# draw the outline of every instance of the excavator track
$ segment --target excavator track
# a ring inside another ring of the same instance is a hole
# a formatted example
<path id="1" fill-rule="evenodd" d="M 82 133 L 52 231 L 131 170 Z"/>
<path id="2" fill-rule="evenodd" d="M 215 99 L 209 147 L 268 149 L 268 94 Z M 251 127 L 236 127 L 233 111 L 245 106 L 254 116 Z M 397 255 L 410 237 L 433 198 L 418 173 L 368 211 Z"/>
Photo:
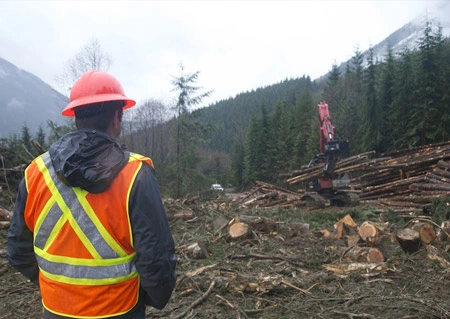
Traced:
<path id="1" fill-rule="evenodd" d="M 330 200 L 332 206 L 348 207 L 349 206 L 358 206 L 360 203 L 360 198 L 358 194 L 354 192 L 344 191 L 346 192 L 337 192 Z"/>
<path id="2" fill-rule="evenodd" d="M 324 195 L 317 192 L 306 192 L 300 199 L 305 202 L 307 207 L 325 208 L 327 206 L 350 207 L 353 206 L 358 206 L 360 202 L 360 199 L 358 194 L 354 192 L 345 191 L 341 191 L 334 194 L 328 194 Z"/>
<path id="3" fill-rule="evenodd" d="M 305 202 L 307 207 L 313 207 L 322 208 L 326 207 L 327 200 L 319 194 L 316 192 L 306 192 L 301 198 L 301 200 Z"/>

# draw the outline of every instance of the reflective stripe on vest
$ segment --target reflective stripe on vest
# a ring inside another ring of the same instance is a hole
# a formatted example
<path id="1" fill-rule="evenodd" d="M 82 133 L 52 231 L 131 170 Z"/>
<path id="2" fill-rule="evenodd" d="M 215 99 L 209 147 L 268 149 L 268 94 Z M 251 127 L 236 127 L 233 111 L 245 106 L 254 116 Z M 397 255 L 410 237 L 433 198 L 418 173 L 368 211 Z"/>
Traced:
<path id="1" fill-rule="evenodd" d="M 138 276 L 133 261 L 135 253 L 128 255 L 107 231 L 99 220 L 86 198 L 87 192 L 79 188 L 68 187 L 57 177 L 53 169 L 49 170 L 52 166 L 49 154 L 45 153 L 44 155 L 36 159 L 36 164 L 44 179 L 46 184 L 52 195 L 36 221 L 34 236 L 35 236 L 35 252 L 37 256 L 39 267 L 45 276 L 59 282 L 88 285 L 100 285 L 118 283 L 133 277 Z M 74 258 L 49 254 L 47 250 L 63 226 L 67 221 L 93 258 Z M 142 160 L 137 156 L 130 156 L 129 161 Z M 70 209 L 67 203 L 71 203 Z"/>

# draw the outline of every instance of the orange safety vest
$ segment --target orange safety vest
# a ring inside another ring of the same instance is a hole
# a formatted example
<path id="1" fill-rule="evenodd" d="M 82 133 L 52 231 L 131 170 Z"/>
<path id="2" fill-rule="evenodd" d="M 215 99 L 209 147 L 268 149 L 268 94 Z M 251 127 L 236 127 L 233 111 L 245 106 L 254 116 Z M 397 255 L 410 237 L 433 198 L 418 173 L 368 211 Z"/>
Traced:
<path id="1" fill-rule="evenodd" d="M 67 186 L 57 177 L 48 152 L 35 159 L 25 171 L 25 178 L 28 195 L 24 215 L 27 226 L 34 233 L 34 249 L 40 271 L 39 278 L 43 305 L 49 311 L 59 315 L 80 318 L 101 318 L 120 315 L 129 312 L 136 304 L 139 297 L 139 277 L 134 264 L 135 253 L 128 209 L 129 197 L 136 176 L 144 161 L 153 167 L 152 159 L 136 154 L 130 154 L 129 161 L 105 192 L 97 194 L 90 193 L 80 188 Z"/>

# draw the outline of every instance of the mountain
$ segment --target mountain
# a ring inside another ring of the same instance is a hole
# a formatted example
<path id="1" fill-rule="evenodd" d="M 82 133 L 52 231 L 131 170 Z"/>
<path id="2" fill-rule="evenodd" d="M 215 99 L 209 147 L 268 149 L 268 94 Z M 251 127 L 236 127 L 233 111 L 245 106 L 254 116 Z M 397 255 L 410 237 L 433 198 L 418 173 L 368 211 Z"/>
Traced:
<path id="1" fill-rule="evenodd" d="M 22 128 L 25 124 L 29 129 L 32 136 L 37 132 L 40 126 L 47 132 L 47 121 L 51 120 L 58 123 L 61 121 L 60 111 L 67 105 L 68 101 L 66 97 L 55 90 L 43 81 L 34 75 L 17 67 L 4 59 L 0 58 L 0 138 L 7 138 L 14 133 L 20 136 Z"/>
<path id="2" fill-rule="evenodd" d="M 374 56 L 380 61 L 384 60 L 387 54 L 389 49 L 391 49 L 394 55 L 398 55 L 402 53 L 407 49 L 412 50 L 417 47 L 417 43 L 423 35 L 426 20 L 430 21 L 433 27 L 433 31 L 437 31 L 438 25 L 442 28 L 441 30 L 442 36 L 447 38 L 450 37 L 450 2 L 441 2 L 435 17 L 433 18 L 425 16 L 420 16 L 395 31 L 384 40 L 378 44 L 373 46 Z"/>

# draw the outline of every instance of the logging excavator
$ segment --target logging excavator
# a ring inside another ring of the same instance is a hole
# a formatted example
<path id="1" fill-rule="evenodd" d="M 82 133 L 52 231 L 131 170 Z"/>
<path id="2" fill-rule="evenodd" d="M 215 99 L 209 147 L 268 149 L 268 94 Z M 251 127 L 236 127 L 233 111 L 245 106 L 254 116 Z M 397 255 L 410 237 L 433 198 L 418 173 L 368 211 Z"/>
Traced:
<path id="1" fill-rule="evenodd" d="M 320 136 L 320 153 L 314 156 L 307 167 L 310 168 L 318 165 L 322 165 L 322 169 L 318 177 L 306 183 L 306 191 L 302 199 L 310 206 L 325 207 L 327 203 L 332 206 L 355 206 L 359 204 L 359 195 L 350 189 L 350 177 L 348 173 L 340 174 L 335 173 L 334 169 L 337 162 L 344 158 L 349 157 L 349 145 L 348 141 L 336 141 L 334 138 L 334 132 L 335 126 L 332 124 L 329 113 L 328 104 L 322 101 L 318 105 Z"/>

